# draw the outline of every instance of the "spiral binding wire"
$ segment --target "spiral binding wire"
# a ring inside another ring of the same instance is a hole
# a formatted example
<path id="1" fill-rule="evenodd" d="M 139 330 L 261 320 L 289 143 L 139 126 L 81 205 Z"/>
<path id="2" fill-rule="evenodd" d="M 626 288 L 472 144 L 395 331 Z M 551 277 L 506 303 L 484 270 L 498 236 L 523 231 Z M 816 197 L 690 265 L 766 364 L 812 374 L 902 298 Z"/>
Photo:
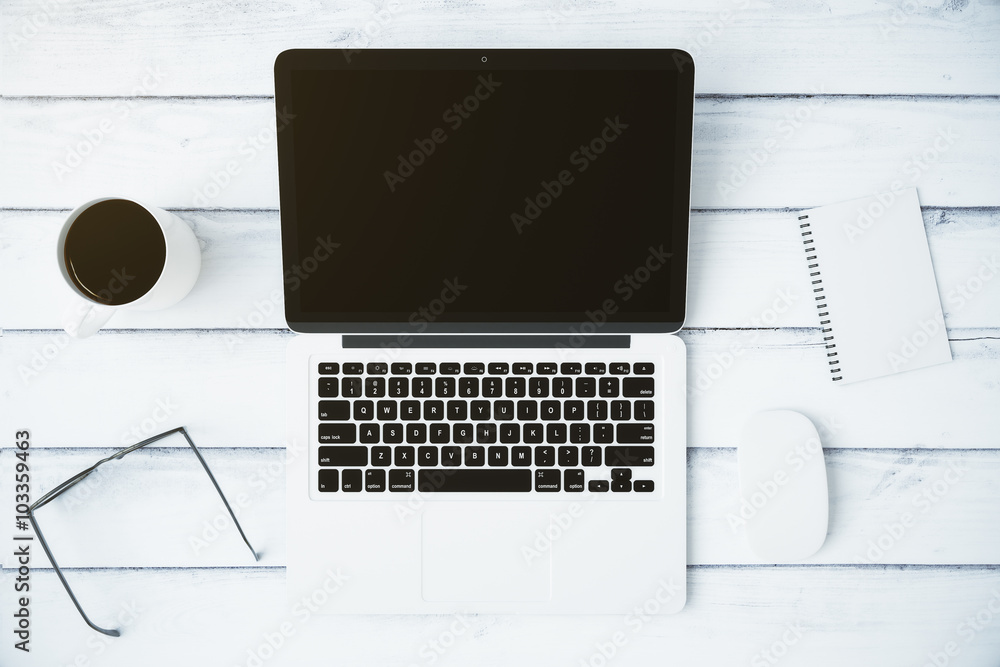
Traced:
<path id="1" fill-rule="evenodd" d="M 827 355 L 833 382 L 842 380 L 841 371 L 829 313 L 829 309 L 824 292 L 823 282 L 819 268 L 813 235 L 809 222 L 800 223 L 800 229 L 803 240 L 811 280 L 813 287 L 814 298 L 817 303 L 825 346 L 828 351 Z M 807 214 L 797 218 L 801 221 L 809 219 Z"/>

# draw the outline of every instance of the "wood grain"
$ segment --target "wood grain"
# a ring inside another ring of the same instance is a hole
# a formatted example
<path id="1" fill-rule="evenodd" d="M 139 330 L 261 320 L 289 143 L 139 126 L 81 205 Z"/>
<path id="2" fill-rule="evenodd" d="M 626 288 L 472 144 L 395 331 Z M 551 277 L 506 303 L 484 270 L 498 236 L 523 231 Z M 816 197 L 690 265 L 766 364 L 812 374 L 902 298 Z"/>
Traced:
<path id="1" fill-rule="evenodd" d="M 815 327 L 818 323 L 812 302 L 793 211 L 769 210 L 701 211 L 692 212 L 687 326 L 691 328 L 746 327 Z M 106 326 L 118 329 L 222 328 L 226 329 L 284 328 L 278 213 L 274 211 L 181 211 L 176 212 L 194 228 L 203 245 L 203 267 L 196 289 L 177 306 L 158 312 L 123 312 Z M 924 220 L 947 326 L 952 329 L 987 327 L 1000 329 L 1000 280 L 992 280 L 1000 270 L 1000 208 L 980 209 L 924 209 Z M 67 212 L 0 210 L 0 284 L 19 284 L 0 304 L 0 323 L 6 329 L 59 329 L 62 313 L 72 299 L 55 269 L 54 242 Z"/>
<path id="2" fill-rule="evenodd" d="M 693 208 L 799 208 L 836 202 L 888 190 L 894 182 L 919 188 L 921 205 L 939 207 L 996 206 L 1000 165 L 995 156 L 1000 153 L 1000 98 L 886 98 L 808 96 L 764 98 L 704 98 L 697 100 L 694 121 Z M 0 100 L 0 140 L 16 159 L 0 162 L 0 204 L 12 208 L 64 209 L 112 192 L 167 208 L 278 208 L 274 104 L 270 99 L 17 98 Z M 539 181 L 551 175 L 539 165 Z"/>
<path id="3" fill-rule="evenodd" d="M 261 559 L 256 564 L 214 490 L 191 453 L 182 449 L 145 449 L 99 471 L 37 514 L 40 523 L 63 567 L 270 567 L 286 565 L 285 465 L 288 457 L 309 455 L 304 450 L 262 449 L 209 449 L 204 454 Z M 830 448 L 825 453 L 831 502 L 829 532 L 825 546 L 807 563 L 855 565 L 996 563 L 1000 558 L 1000 544 L 992 538 L 1000 519 L 1000 450 L 870 450 Z M 691 565 L 745 565 L 760 563 L 745 546 L 745 522 L 753 520 L 752 509 L 740 507 L 735 448 L 703 448 L 688 451 L 688 558 Z M 38 450 L 32 455 L 36 497 L 110 453 L 109 449 Z M 0 451 L 0 462 L 9 474 L 14 461 L 11 450 Z M 5 555 L 4 566 L 14 565 L 11 554 Z"/>
<path id="4" fill-rule="evenodd" d="M 834 0 L 812 3 L 753 3 L 743 0 L 714 0 L 687 6 L 650 0 L 611 2 L 577 1 L 526 3 L 511 0 L 461 5 L 441 0 L 416 3 L 313 0 L 292 5 L 256 1 L 233 5 L 108 1 L 88 3 L 86 10 L 65 3 L 11 0 L 2 4 L 4 78 L 1 92 L 10 95 L 122 95 L 142 86 L 148 70 L 160 70 L 163 78 L 143 95 L 269 95 L 273 89 L 271 68 L 278 52 L 294 47 L 347 49 L 361 47 L 683 47 L 696 56 L 699 92 L 734 94 L 807 93 L 823 85 L 828 93 L 921 94 L 997 94 L 1000 90 L 1000 13 L 993 2 L 868 3 L 861 0 Z"/>
<path id="5" fill-rule="evenodd" d="M 618 666 L 770 664 L 761 651 L 779 654 L 781 666 L 922 665 L 953 641 L 958 654 L 949 664 L 991 667 L 1000 651 L 1000 623 L 988 605 L 1000 595 L 1000 571 L 994 566 L 949 568 L 867 567 L 696 567 L 688 570 L 688 605 L 679 614 L 663 617 L 641 612 L 628 616 L 324 616 L 308 612 L 301 602 L 287 603 L 283 569 L 157 569 L 69 571 L 68 576 L 84 605 L 98 623 L 120 624 L 124 635 L 118 640 L 105 640 L 85 626 L 51 572 L 34 571 L 32 664 L 69 665 L 80 657 L 99 665 L 146 665 L 158 655 L 168 656 L 171 664 L 254 666 L 255 656 L 268 666 L 308 667 L 332 664 L 363 665 L 468 665 L 503 666 L 513 664 L 613 664 Z M 10 642 L 0 644 L 0 662 L 25 665 L 23 656 L 14 657 Z M 655 610 L 655 596 L 661 584 L 650 581 L 650 598 L 635 603 Z M 613 661 L 601 663 L 600 646 L 617 643 Z M 970 629 L 978 614 L 991 621 Z M 268 636 L 279 649 L 269 651 Z M 342 586 L 359 583 L 347 578 Z M 448 645 L 442 653 L 432 647 Z"/>

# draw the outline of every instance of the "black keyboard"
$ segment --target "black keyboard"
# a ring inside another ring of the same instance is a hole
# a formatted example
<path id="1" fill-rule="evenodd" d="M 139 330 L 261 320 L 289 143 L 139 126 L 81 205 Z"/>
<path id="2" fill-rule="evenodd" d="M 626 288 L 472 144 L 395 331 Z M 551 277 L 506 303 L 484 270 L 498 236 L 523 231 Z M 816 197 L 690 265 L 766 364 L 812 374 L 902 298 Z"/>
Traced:
<path id="1" fill-rule="evenodd" d="M 402 493 L 575 492 L 648 493 L 654 491 L 655 447 L 655 368 L 653 363 L 559 362 L 422 362 L 326 362 L 318 364 L 318 490 L 323 493 Z"/>

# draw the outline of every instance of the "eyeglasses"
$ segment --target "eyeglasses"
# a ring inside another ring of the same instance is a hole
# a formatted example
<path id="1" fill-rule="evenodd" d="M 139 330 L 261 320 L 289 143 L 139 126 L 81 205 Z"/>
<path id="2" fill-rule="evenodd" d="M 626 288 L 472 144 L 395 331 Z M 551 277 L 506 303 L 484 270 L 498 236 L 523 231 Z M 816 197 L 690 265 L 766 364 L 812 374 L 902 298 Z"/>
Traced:
<path id="1" fill-rule="evenodd" d="M 101 628 L 91 621 L 82 608 L 53 555 L 45 539 L 34 515 L 35 510 L 44 506 L 89 476 L 99 467 L 108 461 L 120 459 L 130 453 L 175 433 L 181 433 L 192 449 L 221 498 L 243 540 L 254 555 L 255 561 L 259 560 L 259 556 L 250 543 L 224 494 L 200 452 L 186 431 L 184 427 L 178 427 L 147 439 L 117 452 L 60 484 L 40 498 L 29 507 L 27 514 L 36 535 L 63 586 L 87 625 L 96 631 L 109 636 L 116 637 L 120 636 L 119 630 Z"/>

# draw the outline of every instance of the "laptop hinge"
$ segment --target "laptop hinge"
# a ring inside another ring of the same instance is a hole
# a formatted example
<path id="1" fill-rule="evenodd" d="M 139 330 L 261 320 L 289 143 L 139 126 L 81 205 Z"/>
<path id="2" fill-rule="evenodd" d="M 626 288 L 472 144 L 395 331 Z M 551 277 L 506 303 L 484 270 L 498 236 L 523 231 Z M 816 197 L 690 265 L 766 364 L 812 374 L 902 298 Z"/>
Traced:
<path id="1" fill-rule="evenodd" d="M 607 335 L 591 336 L 569 335 L 406 335 L 406 344 L 401 344 L 399 335 L 342 335 L 342 348 L 379 348 L 388 349 L 404 347 L 411 348 L 540 348 L 605 349 L 614 348 L 629 349 L 631 341 L 631 335 Z"/>

